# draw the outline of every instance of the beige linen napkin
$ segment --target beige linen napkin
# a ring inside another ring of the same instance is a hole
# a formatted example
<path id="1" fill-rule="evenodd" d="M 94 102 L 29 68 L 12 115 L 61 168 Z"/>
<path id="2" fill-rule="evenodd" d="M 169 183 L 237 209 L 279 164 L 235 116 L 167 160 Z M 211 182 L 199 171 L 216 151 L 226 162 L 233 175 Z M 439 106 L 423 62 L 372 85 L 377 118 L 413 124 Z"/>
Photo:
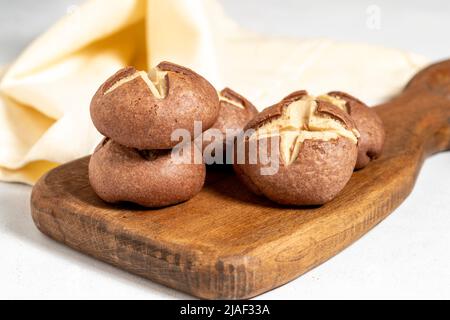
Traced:
<path id="1" fill-rule="evenodd" d="M 193 68 L 210 80 L 218 89 L 229 86 L 248 97 L 261 109 L 275 102 L 292 90 L 307 89 L 315 94 L 333 90 L 347 91 L 371 103 L 380 102 L 399 91 L 405 83 L 426 61 L 419 56 L 395 50 L 361 44 L 342 43 L 324 39 L 312 39 L 306 40 L 270 38 L 244 31 L 224 15 L 216 0 L 90 0 L 55 25 L 31 44 L 7 70 L 0 84 L 0 180 L 33 183 L 43 174 L 54 166 L 89 154 L 101 138 L 93 126 L 89 116 L 89 101 L 102 82 L 121 67 L 131 64 L 145 70 L 164 59 Z"/>

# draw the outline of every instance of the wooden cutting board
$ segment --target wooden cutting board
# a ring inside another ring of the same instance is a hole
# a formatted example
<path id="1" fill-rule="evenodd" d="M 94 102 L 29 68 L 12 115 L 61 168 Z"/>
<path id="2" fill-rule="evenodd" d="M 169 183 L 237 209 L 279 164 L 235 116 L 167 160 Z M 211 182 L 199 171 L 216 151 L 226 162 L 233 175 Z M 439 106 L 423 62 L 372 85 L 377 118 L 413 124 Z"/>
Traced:
<path id="1" fill-rule="evenodd" d="M 209 171 L 205 188 L 192 200 L 176 206 L 149 211 L 134 205 L 110 205 L 99 199 L 89 185 L 87 171 L 89 158 L 81 159 L 56 168 L 41 179 L 33 189 L 31 204 L 33 219 L 39 230 L 54 239 L 91 256 L 154 281 L 202 298 L 250 298 L 287 283 L 338 253 L 366 233 L 394 210 L 411 192 L 424 159 L 431 154 L 450 149 L 450 60 L 429 67 L 415 76 L 402 94 L 388 103 L 376 107 L 376 111 L 383 119 L 387 133 L 384 155 L 366 168 L 355 173 L 347 186 L 337 198 L 324 206 L 304 208 L 282 207 L 250 193 L 235 177 L 231 171 Z"/>

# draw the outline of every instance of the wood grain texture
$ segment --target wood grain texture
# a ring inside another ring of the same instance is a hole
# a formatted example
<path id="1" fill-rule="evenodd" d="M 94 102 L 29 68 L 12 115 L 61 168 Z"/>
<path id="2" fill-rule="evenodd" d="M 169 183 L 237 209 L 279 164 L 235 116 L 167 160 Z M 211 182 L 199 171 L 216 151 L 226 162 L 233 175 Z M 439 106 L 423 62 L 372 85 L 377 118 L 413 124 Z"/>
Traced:
<path id="1" fill-rule="evenodd" d="M 375 107 L 384 122 L 387 134 L 384 155 L 364 169 L 356 172 L 341 194 L 331 202 L 321 207 L 297 208 L 281 207 L 265 199 L 253 195 L 240 184 L 231 172 L 210 172 L 206 186 L 194 199 L 176 206 L 155 210 L 148 210 L 132 205 L 108 205 L 96 196 L 89 185 L 87 174 L 88 157 L 53 169 L 34 186 L 31 200 L 32 214 L 35 224 L 43 233 L 77 250 L 114 265 L 157 282 L 202 298 L 249 298 L 265 292 L 292 280 L 333 256 L 362 236 L 392 212 L 411 192 L 422 163 L 427 156 L 450 148 L 450 60 L 432 66 L 419 73 L 409 84 L 402 94 L 388 103 Z"/>

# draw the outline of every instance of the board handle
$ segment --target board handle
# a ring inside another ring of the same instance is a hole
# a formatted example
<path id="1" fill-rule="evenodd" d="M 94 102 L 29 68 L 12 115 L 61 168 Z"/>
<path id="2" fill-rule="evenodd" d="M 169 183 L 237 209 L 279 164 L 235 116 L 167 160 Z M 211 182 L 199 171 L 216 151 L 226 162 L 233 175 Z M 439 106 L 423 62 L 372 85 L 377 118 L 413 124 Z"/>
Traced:
<path id="1" fill-rule="evenodd" d="M 383 119 L 386 130 L 386 143 L 391 145 L 386 148 L 392 153 L 401 153 L 410 152 L 418 154 L 419 150 L 422 157 L 426 157 L 432 154 L 443 151 L 450 150 L 450 59 L 442 62 L 434 64 L 424 69 L 411 79 L 401 94 L 388 103 L 379 106 L 374 109 Z"/>

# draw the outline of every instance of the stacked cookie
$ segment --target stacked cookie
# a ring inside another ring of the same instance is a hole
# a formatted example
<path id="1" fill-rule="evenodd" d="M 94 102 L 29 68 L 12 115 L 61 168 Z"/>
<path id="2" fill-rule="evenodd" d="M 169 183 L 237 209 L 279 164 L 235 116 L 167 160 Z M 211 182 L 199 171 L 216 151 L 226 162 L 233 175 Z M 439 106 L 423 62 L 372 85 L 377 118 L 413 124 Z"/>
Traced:
<path id="1" fill-rule="evenodd" d="M 347 184 L 355 169 L 364 168 L 370 161 L 379 157 L 382 151 L 385 135 L 382 122 L 375 112 L 358 99 L 343 92 L 333 92 L 315 97 L 303 90 L 294 92 L 260 113 L 247 99 L 227 88 L 218 93 L 208 81 L 190 69 L 164 61 L 148 73 L 130 67 L 120 70 L 103 84 L 92 99 L 91 116 L 96 128 L 106 137 L 96 149 L 89 163 L 89 179 L 94 190 L 101 199 L 112 203 L 124 201 L 136 203 L 148 207 L 161 207 L 176 204 L 192 198 L 200 191 L 204 184 L 207 164 L 231 162 L 238 177 L 253 192 L 285 205 L 320 205 L 334 199 Z"/>
<path id="2" fill-rule="evenodd" d="M 211 128 L 223 129 L 235 123 L 242 129 L 256 112 L 256 108 L 243 98 L 229 89 L 225 89 L 219 96 L 213 86 L 205 79 L 190 69 L 168 62 L 162 62 L 148 73 L 130 67 L 122 69 L 106 81 L 99 89 L 92 100 L 90 109 L 93 122 L 97 129 L 106 137 L 96 149 L 90 160 L 89 169 L 89 177 L 91 185 L 98 196 L 107 202 L 114 203 L 124 201 L 136 203 L 148 207 L 162 207 L 186 201 L 196 195 L 201 189 L 205 181 L 206 169 L 202 158 L 201 143 L 197 146 L 194 142 L 202 132 Z M 173 139 L 177 129 L 189 138 L 180 146 L 180 140 Z M 173 156 L 173 147 L 180 147 L 176 157 Z M 229 111 L 233 108 L 242 107 L 241 111 Z M 196 130 L 196 123 L 201 125 L 201 130 Z"/>

